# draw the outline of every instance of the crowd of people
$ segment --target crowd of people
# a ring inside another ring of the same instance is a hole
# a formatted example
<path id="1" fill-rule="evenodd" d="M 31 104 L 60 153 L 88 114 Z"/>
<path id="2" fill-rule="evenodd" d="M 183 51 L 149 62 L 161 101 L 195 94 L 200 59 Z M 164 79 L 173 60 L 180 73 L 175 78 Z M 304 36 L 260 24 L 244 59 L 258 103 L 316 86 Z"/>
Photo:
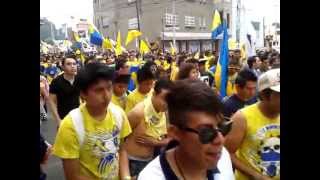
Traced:
<path id="1" fill-rule="evenodd" d="M 163 180 L 180 179 L 221 179 L 225 180 L 234 179 L 240 180 L 251 179 L 280 179 L 280 54 L 273 50 L 257 51 L 256 56 L 246 57 L 237 50 L 229 50 L 227 96 L 221 96 L 215 73 L 217 69 L 218 57 L 214 51 L 190 53 L 185 52 L 173 53 L 156 49 L 146 54 L 141 54 L 134 49 L 117 56 L 111 51 L 92 54 L 84 54 L 78 50 L 68 53 L 42 54 L 40 58 L 40 124 L 48 119 L 48 111 L 55 122 L 57 133 L 52 145 L 40 134 L 40 179 L 45 179 L 46 175 L 41 166 L 46 163 L 49 156 L 54 155 L 62 160 L 64 175 L 67 180 L 104 179 L 142 180 L 153 179 Z"/>

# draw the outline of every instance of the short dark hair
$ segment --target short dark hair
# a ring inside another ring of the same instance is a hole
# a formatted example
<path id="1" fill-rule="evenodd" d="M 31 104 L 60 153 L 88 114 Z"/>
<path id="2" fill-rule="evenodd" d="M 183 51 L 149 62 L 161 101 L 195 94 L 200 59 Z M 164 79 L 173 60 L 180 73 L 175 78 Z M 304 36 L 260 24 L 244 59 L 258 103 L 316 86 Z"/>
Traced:
<path id="1" fill-rule="evenodd" d="M 96 62 L 95 56 L 90 56 L 84 61 L 84 65 L 87 65 L 91 60 L 91 63 Z"/>
<path id="2" fill-rule="evenodd" d="M 194 58 L 191 58 L 186 61 L 187 63 L 198 64 L 200 62 L 198 60 Z"/>
<path id="3" fill-rule="evenodd" d="M 164 79 L 160 79 L 155 82 L 154 90 L 156 94 L 156 95 L 161 93 L 162 88 L 163 89 L 170 90 L 171 86 L 172 86 L 172 82 L 170 80 Z"/>
<path id="4" fill-rule="evenodd" d="M 108 81 L 112 81 L 113 77 L 113 73 L 114 73 L 113 69 L 104 64 L 95 62 L 94 63 L 90 63 L 80 70 L 76 77 L 77 79 L 75 86 L 81 91 L 87 91 L 87 90 L 90 86 L 94 84 L 100 79 L 102 79 Z"/>
<path id="5" fill-rule="evenodd" d="M 256 61 L 256 57 L 258 56 L 250 56 L 247 61 L 248 67 L 251 69 L 253 65 L 253 63 L 257 62 Z"/>
<path id="6" fill-rule="evenodd" d="M 118 71 L 119 69 L 124 67 L 127 61 L 127 60 L 123 58 L 120 58 L 116 60 L 115 66 L 115 70 Z"/>
<path id="7" fill-rule="evenodd" d="M 159 75 L 159 71 L 155 63 L 151 61 L 148 61 L 138 70 L 137 75 L 137 79 L 138 83 L 140 83 L 147 80 L 153 80 L 157 79 L 158 75 Z"/>
<path id="8" fill-rule="evenodd" d="M 255 74 L 250 70 L 247 69 L 243 69 L 245 70 L 240 71 L 237 76 L 235 80 L 235 84 L 240 85 L 238 86 L 242 88 L 246 85 L 247 81 L 250 81 L 257 82 L 257 78 Z"/>
<path id="9" fill-rule="evenodd" d="M 187 116 L 186 118 L 187 113 L 196 111 L 200 112 L 204 112 L 209 114 L 215 116 L 221 113 L 223 108 L 222 104 L 211 88 L 205 83 L 199 80 L 176 80 L 173 84 L 166 98 L 167 104 L 168 104 L 168 108 L 170 124 L 180 127 L 184 127 L 187 123 Z"/>
<path id="10" fill-rule="evenodd" d="M 267 52 L 261 52 L 259 55 L 260 60 L 264 62 L 266 60 L 268 60 L 269 53 Z"/>
<path id="11" fill-rule="evenodd" d="M 120 74 L 117 72 L 115 72 L 113 79 L 113 83 L 118 83 L 129 84 L 131 75 L 129 74 Z"/>
<path id="12" fill-rule="evenodd" d="M 178 80 L 180 80 L 185 79 L 189 77 L 189 74 L 192 69 L 196 69 L 196 66 L 194 64 L 190 63 L 184 63 L 183 65 L 182 63 L 180 70 L 179 68 L 178 77 L 177 76 Z"/>
<path id="13" fill-rule="evenodd" d="M 70 54 L 68 55 L 62 59 L 62 65 L 63 67 L 66 59 L 70 59 L 70 58 L 75 60 L 76 59 L 75 55 Z"/>

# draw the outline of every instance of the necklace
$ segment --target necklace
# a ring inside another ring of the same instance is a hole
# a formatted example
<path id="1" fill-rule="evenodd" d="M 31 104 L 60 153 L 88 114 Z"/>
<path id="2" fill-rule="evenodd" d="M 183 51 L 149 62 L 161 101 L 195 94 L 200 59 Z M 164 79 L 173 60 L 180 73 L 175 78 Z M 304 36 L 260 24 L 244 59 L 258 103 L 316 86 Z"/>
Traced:
<path id="1" fill-rule="evenodd" d="M 182 175 L 183 179 L 183 180 L 187 180 L 186 179 L 184 175 L 183 172 L 178 163 L 176 155 L 176 148 L 174 151 L 174 159 L 177 166 L 180 174 Z"/>

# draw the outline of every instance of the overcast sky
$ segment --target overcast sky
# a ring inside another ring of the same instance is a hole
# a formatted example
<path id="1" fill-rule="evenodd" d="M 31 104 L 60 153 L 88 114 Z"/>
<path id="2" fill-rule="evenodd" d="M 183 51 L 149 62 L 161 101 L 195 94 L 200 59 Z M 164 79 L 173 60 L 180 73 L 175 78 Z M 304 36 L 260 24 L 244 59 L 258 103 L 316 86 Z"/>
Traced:
<path id="1" fill-rule="evenodd" d="M 40 0 L 40 17 L 47 17 L 51 21 L 55 23 L 58 28 L 64 23 L 68 22 L 70 20 L 70 16 L 74 16 L 80 18 L 86 18 L 92 20 L 93 18 L 93 0 Z M 245 4 L 247 11 L 252 17 L 259 16 L 265 16 L 267 24 L 269 22 L 280 21 L 280 0 L 241 0 L 242 3 Z M 237 7 L 234 4 L 233 7 Z"/>

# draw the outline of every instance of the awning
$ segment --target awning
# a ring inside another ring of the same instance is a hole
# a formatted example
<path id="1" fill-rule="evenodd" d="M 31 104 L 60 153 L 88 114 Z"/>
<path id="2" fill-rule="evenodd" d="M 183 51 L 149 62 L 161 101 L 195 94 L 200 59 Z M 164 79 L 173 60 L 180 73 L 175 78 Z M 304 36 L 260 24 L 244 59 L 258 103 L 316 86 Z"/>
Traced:
<path id="1" fill-rule="evenodd" d="M 211 33 L 199 33 L 181 32 L 176 32 L 175 35 L 175 39 L 178 40 L 211 40 Z M 164 40 L 173 40 L 173 32 L 161 32 L 160 35 L 161 39 Z M 218 39 L 222 39 L 222 34 L 221 34 L 216 38 Z M 228 33 L 230 36 L 230 32 L 228 28 Z"/>

